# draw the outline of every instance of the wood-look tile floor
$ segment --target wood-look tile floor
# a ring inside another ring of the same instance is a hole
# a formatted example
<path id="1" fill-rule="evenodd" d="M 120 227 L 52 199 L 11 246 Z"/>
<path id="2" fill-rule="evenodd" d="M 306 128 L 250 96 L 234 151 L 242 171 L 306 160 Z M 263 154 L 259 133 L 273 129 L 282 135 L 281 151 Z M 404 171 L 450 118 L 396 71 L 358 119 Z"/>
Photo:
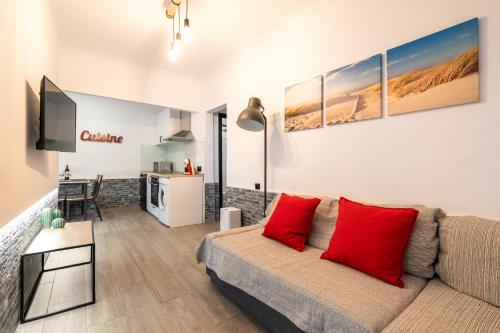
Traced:
<path id="1" fill-rule="evenodd" d="M 70 333 L 89 332 L 221 332 L 264 332 L 263 328 L 243 314 L 240 309 L 214 288 L 205 272 L 205 264 L 197 264 L 194 255 L 195 248 L 205 234 L 218 230 L 218 223 L 211 223 L 170 229 L 162 225 L 152 216 L 140 210 L 138 206 L 103 209 L 104 222 L 94 219 L 94 228 L 96 243 L 96 304 L 18 326 L 17 332 L 50 333 L 66 332 Z M 87 300 L 90 296 L 89 280 L 90 266 L 79 266 L 59 271 L 45 273 L 29 314 L 35 315 Z M 81 249 L 58 253 L 49 257 L 50 264 L 59 264 L 84 258 L 89 253 Z"/>

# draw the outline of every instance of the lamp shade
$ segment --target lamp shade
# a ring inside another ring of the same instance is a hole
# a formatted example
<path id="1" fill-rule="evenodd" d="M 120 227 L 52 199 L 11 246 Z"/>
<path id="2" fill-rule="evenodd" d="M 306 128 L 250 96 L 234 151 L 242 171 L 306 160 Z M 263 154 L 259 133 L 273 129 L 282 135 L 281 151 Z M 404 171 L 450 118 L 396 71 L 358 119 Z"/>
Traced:
<path id="1" fill-rule="evenodd" d="M 241 128 L 246 130 L 255 132 L 263 130 L 265 126 L 265 118 L 262 112 L 263 109 L 260 99 L 252 96 L 249 100 L 248 105 L 240 114 L 237 121 L 237 125 Z"/>

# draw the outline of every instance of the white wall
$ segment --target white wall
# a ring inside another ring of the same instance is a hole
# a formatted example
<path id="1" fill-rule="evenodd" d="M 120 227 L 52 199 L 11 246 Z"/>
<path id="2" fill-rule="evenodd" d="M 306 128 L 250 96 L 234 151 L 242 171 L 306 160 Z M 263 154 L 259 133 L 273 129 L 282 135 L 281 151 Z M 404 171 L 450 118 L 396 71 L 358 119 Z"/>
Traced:
<path id="1" fill-rule="evenodd" d="M 201 85 L 198 78 L 177 75 L 158 68 L 148 68 L 119 59 L 91 51 L 65 46 L 60 49 L 59 56 L 60 85 L 66 90 L 94 95 L 165 106 L 192 111 L 201 110 Z"/>
<path id="2" fill-rule="evenodd" d="M 191 129 L 196 141 L 194 148 L 192 145 L 188 153 L 190 158 L 192 158 L 192 162 L 197 166 L 202 166 L 202 171 L 204 174 L 204 182 L 207 183 L 213 182 L 213 151 L 212 142 L 213 138 L 212 127 L 212 120 L 213 116 L 207 112 L 193 112 L 191 118 Z"/>
<path id="3" fill-rule="evenodd" d="M 500 51 L 496 34 L 500 29 L 500 3 L 493 0 L 466 1 L 462 0 L 403 2 L 394 0 L 368 1 L 355 0 L 327 1 L 316 0 L 298 17 L 242 46 L 201 78 L 181 77 L 90 52 L 64 47 L 58 52 L 58 42 L 47 1 L 1 1 L 0 14 L 0 40 L 2 47 L 0 62 L 0 90 L 2 122 L 0 126 L 0 147 L 8 163 L 0 163 L 0 226 L 57 186 L 58 154 L 34 150 L 39 84 L 42 74 L 46 74 L 60 86 L 69 90 L 202 112 L 227 102 L 228 118 L 228 185 L 250 188 L 262 178 L 262 133 L 245 132 L 235 126 L 236 117 L 251 96 L 261 97 L 270 121 L 269 190 L 345 195 L 355 199 L 379 202 L 417 202 L 444 208 L 448 213 L 471 214 L 500 218 L 500 206 L 496 203 L 500 195 L 500 133 L 497 128 L 499 123 Z M 283 133 L 284 87 L 458 23 L 476 16 L 480 16 L 481 44 L 481 103 L 472 104 L 294 133 Z M 193 117 L 193 128 L 202 133 L 207 147 L 211 139 L 205 123 L 208 118 L 201 116 Z"/>
<path id="4" fill-rule="evenodd" d="M 0 1 L 0 43 L 1 47 L 0 68 L 0 150 L 3 156 L 0 165 L 0 226 L 4 225 L 24 210 L 57 187 L 57 170 L 58 152 L 35 151 L 35 143 L 38 139 L 39 95 L 40 78 L 45 74 L 57 83 L 58 79 L 57 60 L 58 39 L 53 23 L 48 1 L 15 0 L 17 1 Z"/>
<path id="5" fill-rule="evenodd" d="M 274 191 L 327 194 L 335 196 L 343 195 L 354 199 L 376 202 L 418 203 L 441 207 L 451 214 L 473 214 L 488 217 L 500 218 L 500 133 L 498 129 L 500 122 L 500 47 L 497 40 L 500 29 L 500 2 L 492 0 L 401 1 L 395 0 L 369 1 L 342 0 L 317 2 L 300 18 L 257 38 L 232 54 L 205 76 L 204 84 L 206 93 L 204 97 L 205 111 L 227 102 L 228 120 L 228 185 L 249 188 L 262 179 L 263 150 L 262 133 L 245 132 L 236 126 L 235 121 L 251 95 L 262 98 L 269 121 L 269 190 Z M 481 102 L 410 114 L 293 133 L 283 133 L 284 87 L 378 53 L 383 53 L 390 48 L 462 22 L 476 16 L 480 17 L 480 42 Z"/>
<path id="6" fill-rule="evenodd" d="M 69 165 L 73 178 L 94 178 L 97 173 L 103 173 L 105 178 L 134 178 L 139 176 L 141 165 L 141 145 L 146 144 L 152 145 L 157 143 L 156 126 L 156 116 L 164 108 L 146 104 L 131 102 L 77 93 L 67 93 L 77 104 L 77 134 L 76 153 L 60 153 L 59 164 L 59 172 L 62 173 L 66 165 Z M 84 130 L 88 130 L 92 133 L 97 133 L 123 136 L 123 144 L 115 143 L 80 141 L 80 133 Z"/>

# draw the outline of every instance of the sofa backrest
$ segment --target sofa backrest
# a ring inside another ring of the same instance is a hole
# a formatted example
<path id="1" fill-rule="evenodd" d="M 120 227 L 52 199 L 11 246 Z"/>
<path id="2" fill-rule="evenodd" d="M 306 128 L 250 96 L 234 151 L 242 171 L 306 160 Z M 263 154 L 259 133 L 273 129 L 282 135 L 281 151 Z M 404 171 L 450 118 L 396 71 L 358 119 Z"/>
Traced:
<path id="1" fill-rule="evenodd" d="M 423 278 L 431 278 L 435 275 L 434 264 L 438 254 L 439 242 L 437 230 L 438 228 L 438 221 L 446 215 L 440 208 L 431 208 L 420 205 L 405 205 L 383 204 L 375 204 L 365 203 L 372 205 L 395 208 L 413 208 L 419 211 L 419 213 L 406 247 L 404 257 L 404 272 L 410 274 Z M 329 238 L 335 229 L 336 217 L 335 213 L 335 222 Z M 338 201 L 334 207 L 338 213 Z"/>
<path id="2" fill-rule="evenodd" d="M 407 246 L 405 252 L 404 271 L 409 274 L 424 278 L 432 278 L 435 272 L 434 267 L 438 252 L 439 245 L 439 241 L 437 233 L 438 225 L 438 220 L 445 216 L 444 212 L 437 208 L 430 208 L 419 205 L 378 205 L 386 207 L 411 207 L 417 209 L 419 213 Z M 307 244 L 323 250 L 327 249 L 332 235 L 335 229 L 338 211 L 338 200 L 329 197 L 315 196 L 322 200 L 316 211 L 310 233 L 307 242 Z M 281 195 L 277 195 L 267 208 L 266 213 L 266 218 L 260 222 L 265 225 L 273 211 Z M 306 197 L 315 197 L 310 195 L 296 195 Z"/>
<path id="3" fill-rule="evenodd" d="M 458 291 L 500 307 L 500 221 L 496 221 L 472 216 L 448 216 L 440 221 L 439 228 L 440 249 L 436 266 L 436 271 L 442 281 Z"/>
<path id="4" fill-rule="evenodd" d="M 311 246 L 324 250 L 328 249 L 331 238 L 335 230 L 338 213 L 338 199 L 331 199 L 330 205 L 324 205 L 323 209 L 317 210 L 313 220 L 310 232 L 306 243 Z"/>
<path id="5" fill-rule="evenodd" d="M 434 266 L 438 253 L 439 246 L 438 231 L 438 221 L 444 217 L 445 213 L 440 208 L 431 208 L 420 205 L 380 205 L 386 207 L 392 207 L 397 208 L 404 207 L 417 209 L 419 212 L 406 248 L 404 258 L 404 272 L 423 278 L 432 278 L 435 273 Z"/>
<path id="6" fill-rule="evenodd" d="M 307 244 L 311 246 L 325 250 L 328 248 L 329 242 L 334 230 L 337 217 L 338 207 L 336 209 L 337 199 L 324 196 L 319 196 L 296 194 L 288 194 L 290 195 L 294 195 L 306 198 L 319 198 L 321 201 L 316 210 L 308 237 Z M 259 223 L 266 225 L 275 208 L 282 194 L 278 194 L 267 207 L 266 212 L 266 217 Z"/>

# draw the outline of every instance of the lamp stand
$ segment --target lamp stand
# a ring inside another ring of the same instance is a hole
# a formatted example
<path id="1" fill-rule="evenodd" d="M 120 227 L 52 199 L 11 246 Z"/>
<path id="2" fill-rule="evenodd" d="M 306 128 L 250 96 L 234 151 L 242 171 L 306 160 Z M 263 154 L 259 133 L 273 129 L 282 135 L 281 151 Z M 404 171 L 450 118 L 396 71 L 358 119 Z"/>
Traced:
<path id="1" fill-rule="evenodd" d="M 255 132 L 262 131 L 260 130 L 264 129 L 264 199 L 263 212 L 264 218 L 267 205 L 267 119 L 264 114 L 264 108 L 261 103 L 260 99 L 256 97 L 252 97 L 249 99 L 248 106 L 240 114 L 236 123 L 239 127 L 245 130 Z"/>
<path id="2" fill-rule="evenodd" d="M 264 118 L 264 208 L 263 215 L 265 218 L 266 213 L 267 203 L 267 119 L 262 111 L 262 115 Z"/>

